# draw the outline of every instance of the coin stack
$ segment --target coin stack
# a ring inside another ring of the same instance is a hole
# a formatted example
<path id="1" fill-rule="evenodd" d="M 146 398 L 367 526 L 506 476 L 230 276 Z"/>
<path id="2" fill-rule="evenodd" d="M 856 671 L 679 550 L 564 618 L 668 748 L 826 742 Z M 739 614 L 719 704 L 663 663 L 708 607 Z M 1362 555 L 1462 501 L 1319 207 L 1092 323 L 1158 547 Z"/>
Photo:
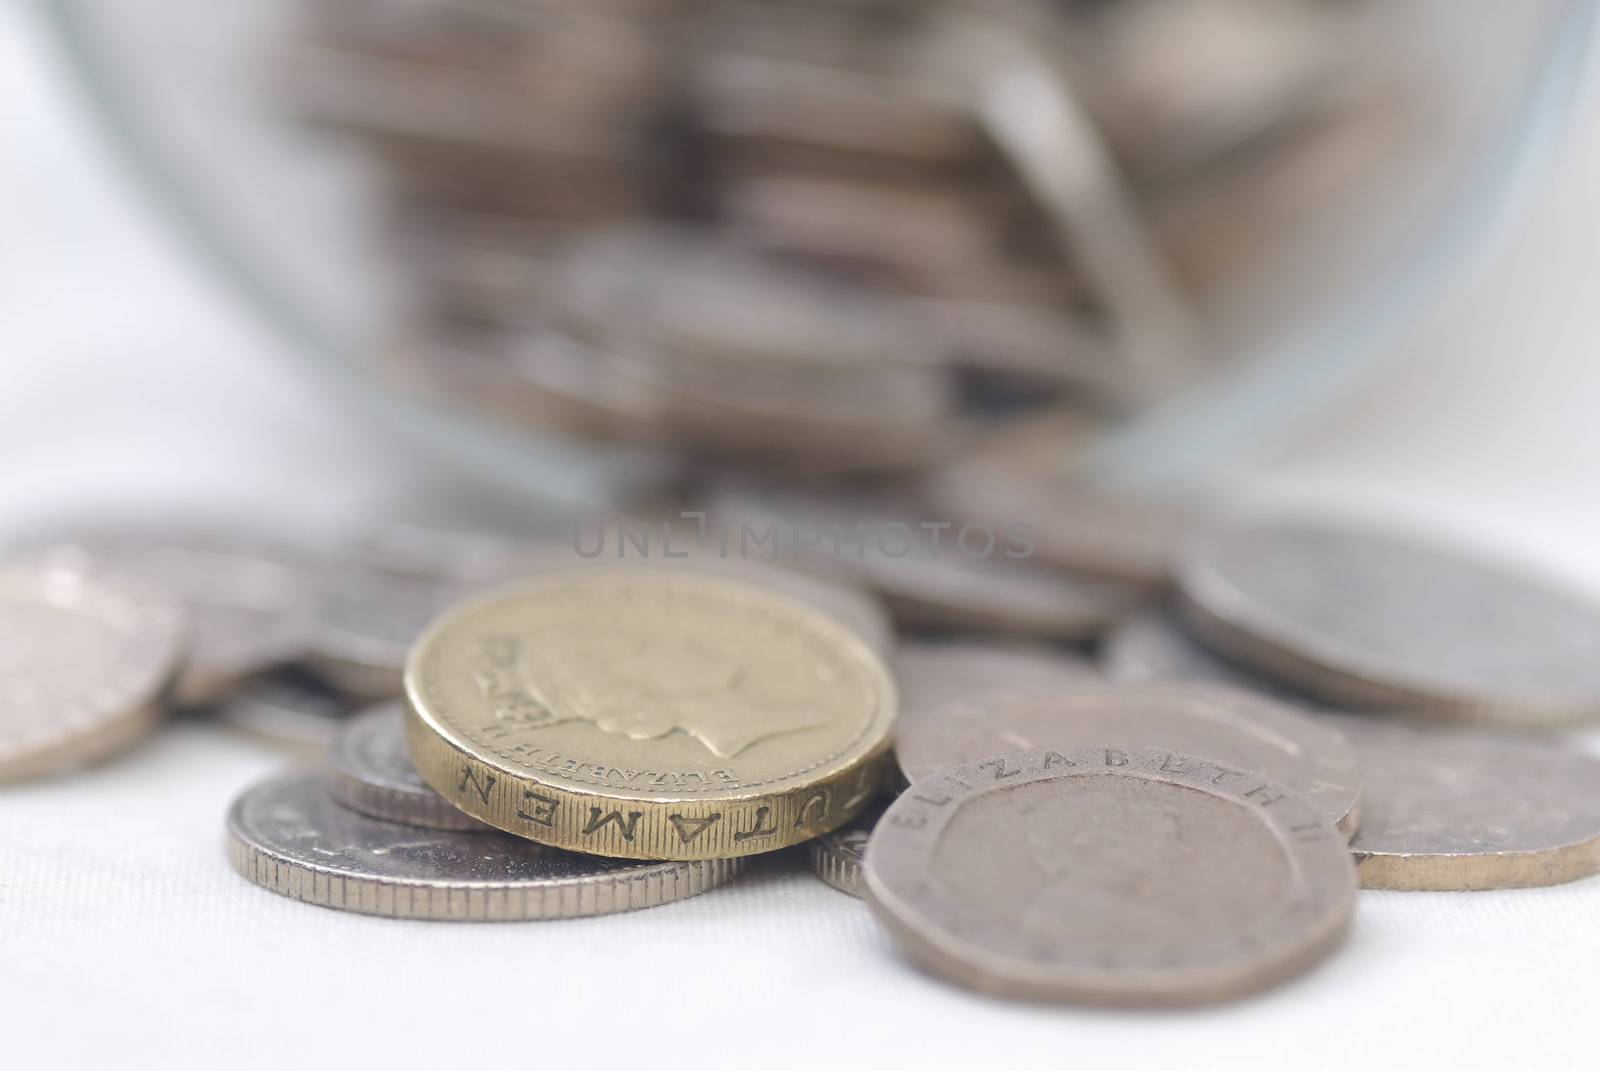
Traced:
<path id="1" fill-rule="evenodd" d="M 374 358 L 394 381 L 505 421 L 788 471 L 905 473 L 957 456 L 972 437 L 1020 412 L 1062 407 L 1099 419 L 1161 396 L 1204 372 L 1206 305 L 1324 190 L 1374 167 L 1403 135 L 1403 97 L 1380 69 L 1370 5 L 1268 0 L 1125 0 L 1109 4 L 879 0 L 619 0 L 590 4 L 431 0 L 414 4 L 313 4 L 273 60 L 275 90 L 285 111 L 360 148 L 375 170 L 386 255 L 404 312 Z"/>

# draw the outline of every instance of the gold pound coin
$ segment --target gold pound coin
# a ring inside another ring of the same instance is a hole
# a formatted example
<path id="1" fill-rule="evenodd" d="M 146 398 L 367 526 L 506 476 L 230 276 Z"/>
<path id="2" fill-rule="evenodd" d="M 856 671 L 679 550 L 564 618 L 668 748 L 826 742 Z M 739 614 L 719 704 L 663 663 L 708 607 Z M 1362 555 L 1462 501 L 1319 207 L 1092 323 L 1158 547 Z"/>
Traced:
<path id="1" fill-rule="evenodd" d="M 408 746 L 421 777 L 465 812 L 501 829 L 544 844 L 598 855 L 646 859 L 711 859 L 767 852 L 816 837 L 851 820 L 878 792 L 898 701 L 891 676 L 879 658 L 848 630 L 792 599 L 754 587 L 685 571 L 644 567 L 550 575 L 501 590 L 448 612 L 417 642 L 407 665 Z"/>

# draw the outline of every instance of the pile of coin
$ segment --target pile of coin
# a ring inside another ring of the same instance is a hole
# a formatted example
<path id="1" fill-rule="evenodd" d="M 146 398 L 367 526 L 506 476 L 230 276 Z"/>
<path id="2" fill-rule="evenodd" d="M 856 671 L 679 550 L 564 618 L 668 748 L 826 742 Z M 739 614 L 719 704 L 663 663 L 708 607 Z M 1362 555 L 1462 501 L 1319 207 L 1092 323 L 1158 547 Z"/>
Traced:
<path id="1" fill-rule="evenodd" d="M 1186 1004 L 1238 997 L 1306 971 L 1340 946 L 1361 888 L 1459 890 L 1545 885 L 1600 872 L 1600 765 L 1550 734 L 1600 722 L 1600 608 L 1543 579 L 1428 541 L 1318 520 L 1241 522 L 1092 487 L 1080 462 L 1105 417 L 1187 380 L 1196 363 L 1196 306 L 1257 239 L 1218 241 L 1206 213 L 1261 195 L 1349 122 L 1387 111 L 1385 84 L 1362 77 L 1367 4 L 1280 0 L 998 0 L 616 0 L 600 3 L 421 0 L 312 6 L 276 60 L 279 91 L 297 116 L 344 132 L 370 151 L 386 184 L 386 235 L 406 283 L 407 323 L 385 355 L 393 371 L 469 405 L 543 427 L 648 445 L 685 463 L 649 509 L 540 527 L 384 525 L 335 541 L 269 538 L 225 525 L 63 523 L 13 542 L 0 559 L 0 781 L 111 758 L 178 707 L 318 755 L 323 762 L 245 790 L 226 817 L 230 862 L 249 881 L 295 900 L 380 916 L 448 920 L 545 920 L 655 907 L 733 881 L 752 855 L 809 862 L 821 881 L 865 901 L 908 960 L 961 986 L 1016 998 L 1110 1004 Z"/>
<path id="2" fill-rule="evenodd" d="M 791 469 L 892 472 L 921 469 L 960 452 L 968 438 L 1022 411 L 1061 406 L 1103 417 L 1158 398 L 1207 371 L 1206 307 L 1310 202 L 1376 168 L 1403 138 L 1404 96 L 1383 72 L 1376 5 L 1305 0 L 1126 0 L 1100 4 L 951 0 L 623 0 L 601 3 L 428 0 L 403 4 L 312 4 L 272 57 L 273 86 L 284 111 L 361 149 L 374 168 L 385 263 L 399 279 L 394 339 L 374 347 L 377 365 L 397 382 L 505 420 L 585 436 Z"/>
<path id="3" fill-rule="evenodd" d="M 1053 628 L 991 627 L 992 592 L 948 587 L 938 627 L 877 601 L 945 568 L 930 554 L 883 574 L 863 552 L 819 579 L 817 541 L 795 557 L 807 573 L 727 550 L 752 522 L 708 526 L 659 559 L 592 553 L 603 525 L 556 539 L 390 527 L 314 559 L 212 532 L 81 525 L 14 545 L 1 572 L 0 777 L 17 779 L 111 756 L 152 727 L 173 693 L 223 714 L 276 691 L 332 744 L 320 768 L 280 776 L 242 793 L 227 817 L 230 859 L 243 876 L 279 894 L 328 907 L 394 917 L 461 920 L 556 919 L 658 906 L 734 880 L 750 855 L 787 852 L 837 889 L 865 899 L 909 960 L 960 985 L 1017 998 L 1111 1004 L 1184 1004 L 1236 997 L 1303 972 L 1340 945 L 1358 890 L 1463 890 L 1548 885 L 1600 872 L 1600 762 L 1532 731 L 1600 723 L 1600 607 L 1521 570 L 1407 536 L 1316 520 L 1210 524 L 1175 539 L 1171 585 L 1128 585 L 1128 604 L 1069 643 Z M 615 545 L 638 547 L 650 531 L 637 526 Z"/>

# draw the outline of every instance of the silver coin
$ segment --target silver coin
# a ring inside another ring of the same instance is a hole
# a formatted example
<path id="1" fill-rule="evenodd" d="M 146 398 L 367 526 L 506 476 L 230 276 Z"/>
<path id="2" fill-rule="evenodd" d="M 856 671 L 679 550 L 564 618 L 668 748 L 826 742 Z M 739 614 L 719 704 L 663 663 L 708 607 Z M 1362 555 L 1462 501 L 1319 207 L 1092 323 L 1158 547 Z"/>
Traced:
<path id="1" fill-rule="evenodd" d="M 1304 707 L 1321 707 L 1320 702 L 1225 660 L 1189 638 L 1168 608 L 1156 607 L 1131 615 L 1118 624 L 1105 638 L 1100 649 L 1100 666 L 1110 679 L 1134 682 L 1157 681 L 1212 681 L 1263 694 Z"/>
<path id="2" fill-rule="evenodd" d="M 1580 723 L 1600 715 L 1600 605 L 1541 580 L 1455 552 L 1384 534 L 1302 522 L 1232 528 L 1197 540 L 1184 554 L 1179 571 L 1180 605 L 1186 627 L 1210 648 L 1337 705 L 1404 709 L 1443 719 L 1533 727 Z"/>
<path id="3" fill-rule="evenodd" d="M 934 772 L 955 760 L 946 758 L 984 723 L 990 710 L 999 705 L 1049 701 L 1079 689 L 1102 687 L 1104 680 L 1091 663 L 1078 656 L 1040 646 L 1004 646 L 993 643 L 963 642 L 925 642 L 900 645 L 891 663 L 900 693 L 900 709 L 896 733 L 896 759 L 903 777 L 910 782 Z"/>
<path id="4" fill-rule="evenodd" d="M 571 161 L 610 160 L 634 148 L 637 124 L 618 111 L 644 89 L 645 70 L 611 81 L 594 76 L 618 64 L 595 64 L 552 71 L 548 55 L 542 63 L 525 65 L 511 79 L 470 65 L 396 62 L 371 53 L 301 46 L 275 57 L 271 77 L 273 93 L 302 120 L 355 134 L 369 144 L 455 155 L 487 169 L 489 161 L 535 157 Z M 543 83 L 527 76 L 543 70 Z M 569 47 L 578 40 L 567 34 Z"/>
<path id="5" fill-rule="evenodd" d="M 0 568 L 0 781 L 16 780 L 101 760 L 119 752 L 153 728 L 164 714 L 164 694 L 179 668 L 185 648 L 187 618 L 176 597 L 135 577 L 121 577 L 104 570 L 85 572 L 57 564 L 37 563 Z"/>
<path id="6" fill-rule="evenodd" d="M 1118 582 L 1088 578 L 998 557 L 973 558 L 960 555 L 921 554 L 915 557 L 871 553 L 862 565 L 862 578 L 882 594 L 897 620 L 908 627 L 970 629 L 1032 637 L 1087 639 L 1097 636 L 1146 597 L 1143 589 Z"/>
<path id="7" fill-rule="evenodd" d="M 925 92 L 927 86 L 890 74 L 843 70 L 830 65 L 778 60 L 758 56 L 715 54 L 695 67 L 693 90 L 697 114 L 708 132 L 734 143 L 754 141 L 803 146 L 938 166 L 960 165 L 980 158 L 981 136 L 969 113 L 940 94 Z"/>
<path id="8" fill-rule="evenodd" d="M 1337 723 L 1352 746 L 1366 781 L 1362 826 L 1351 844 L 1363 888 L 1409 890 L 1468 890 L 1553 885 L 1600 872 L 1600 761 L 1553 745 L 1480 729 L 1405 726 L 1363 716 L 1340 716 Z"/>
<path id="9" fill-rule="evenodd" d="M 1068 402 L 1009 422 L 987 435 L 981 446 L 950 466 L 930 474 L 915 491 L 923 505 L 954 521 L 978 520 L 994 526 L 1023 526 L 1039 560 L 1094 575 L 1154 585 L 1167 583 L 1172 551 L 1192 523 L 1189 506 L 1177 502 L 1120 492 L 1097 485 L 1091 477 L 1095 449 L 1111 429 L 1104 415 Z"/>
<path id="10" fill-rule="evenodd" d="M 124 574 L 139 576 L 174 593 L 183 601 L 190 621 L 189 652 L 176 683 L 175 699 L 184 706 L 203 705 L 225 694 L 245 677 L 297 658 L 304 650 L 310 626 L 312 601 L 310 571 L 291 562 L 288 556 L 257 548 L 249 539 L 196 530 L 172 531 L 134 527 L 86 529 L 33 553 L 73 567 L 91 569 L 104 565 Z"/>
<path id="11" fill-rule="evenodd" d="M 422 577 L 355 566 L 341 571 L 319 593 L 308 658 L 309 664 L 340 690 L 357 698 L 379 700 L 399 696 L 406 657 L 412 643 L 446 608 L 474 593 L 479 587 L 457 581 Z"/>
<path id="12" fill-rule="evenodd" d="M 487 832 L 491 828 L 457 809 L 422 780 L 413 766 L 405 743 L 404 712 L 398 701 L 368 709 L 350 720 L 336 739 L 330 752 L 330 778 L 327 787 L 336 801 L 363 814 L 407 825 L 446 830 Z"/>
<path id="13" fill-rule="evenodd" d="M 865 894 L 862 868 L 868 839 L 884 810 L 884 805 L 872 805 L 846 825 L 807 842 L 806 847 L 808 861 L 812 870 L 824 883 L 851 896 L 862 898 Z"/>
<path id="14" fill-rule="evenodd" d="M 845 579 L 876 591 L 901 626 L 968 628 L 1018 635 L 1078 639 L 1099 634 L 1146 596 L 1142 586 L 1079 576 L 1041 567 L 1026 558 L 1026 546 L 1004 529 L 946 523 L 862 494 L 826 493 L 729 483 L 713 492 L 712 515 L 744 544 L 763 539 L 778 545 L 798 567 Z"/>
<path id="15" fill-rule="evenodd" d="M 1164 750 L 1089 748 L 1062 751 L 1028 749 L 956 765 L 912 787 L 890 806 L 870 838 L 865 860 L 867 899 L 903 951 L 921 967 L 961 985 L 998 995 L 1104 1004 L 1183 1004 L 1219 1000 L 1258 990 L 1308 968 L 1341 943 L 1355 900 L 1355 870 L 1342 836 L 1300 797 L 1253 774 Z"/>
<path id="16" fill-rule="evenodd" d="M 932 481 L 924 493 L 945 515 L 963 520 L 984 519 L 999 525 L 1024 525 L 1038 560 L 1093 575 L 1142 584 L 1165 583 L 1170 555 L 1180 523 L 1156 508 L 1068 482 L 1052 485 L 1021 482 L 1009 477 L 951 475 Z"/>
<path id="17" fill-rule="evenodd" d="M 1310 112 L 1327 108 L 1335 81 L 1352 75 L 1350 42 L 1361 21 L 1348 11 L 1314 4 L 1264 6 L 1251 0 L 1187 0 L 1155 7 L 1132 5 L 1107 8 L 1083 28 L 1092 32 L 1076 53 L 1093 71 L 1083 80 L 1093 86 L 1092 107 L 1121 161 L 1145 181 L 1182 182 L 1210 163 L 1300 126 Z M 1172 41 L 1187 41 L 1187 48 L 1171 48 Z"/>
<path id="18" fill-rule="evenodd" d="M 513 423 L 653 447 L 670 446 L 702 455 L 726 455 L 807 471 L 886 471 L 919 468 L 959 446 L 962 428 L 950 426 L 953 386 L 941 368 L 922 367 L 837 370 L 753 368 L 643 346 L 626 338 L 588 339 L 545 327 L 498 335 L 457 331 L 445 338 L 436 332 L 387 353 L 386 370 L 419 390 L 443 394 Z"/>
<path id="19" fill-rule="evenodd" d="M 1098 744 L 1168 749 L 1256 773 L 1295 792 L 1348 837 L 1360 821 L 1361 778 L 1355 758 L 1339 732 L 1300 709 L 1248 691 L 1210 682 L 1171 683 L 1086 685 L 1046 698 L 1036 696 L 986 702 L 963 719 L 951 719 L 938 730 L 907 736 L 902 743 L 901 766 L 913 783 L 943 767 L 1008 750 L 1044 747 L 1066 750 Z"/>
<path id="20" fill-rule="evenodd" d="M 226 697 L 208 708 L 210 715 L 227 725 L 301 754 L 320 755 L 347 723 L 356 707 L 330 685 L 303 667 L 290 665 L 261 674 L 247 680 Z"/>
<path id="21" fill-rule="evenodd" d="M 983 320 L 986 310 L 1013 311 L 1050 319 L 1070 283 L 1046 268 L 1010 261 L 994 240 L 999 214 L 962 184 L 931 179 L 914 185 L 871 176 L 827 175 L 759 157 L 741 160 L 736 154 L 718 170 L 724 176 L 719 205 L 731 233 L 760 251 L 796 257 L 844 259 L 887 273 L 903 289 L 934 299 L 945 299 Z M 1100 357 L 1102 367 L 1113 365 L 1102 336 L 1079 333 L 1076 321 L 1063 318 L 1052 325 L 1073 327 L 1052 333 L 1057 345 L 1051 370 L 1072 369 L 1084 357 Z M 970 332 L 972 325 L 953 315 L 938 321 L 959 337 Z M 982 322 L 976 326 L 980 337 L 995 338 Z"/>
<path id="22" fill-rule="evenodd" d="M 1045 42 L 1053 30 L 1050 20 L 996 19 L 985 12 L 951 10 L 942 49 L 947 69 L 977 96 L 984 129 L 1057 230 L 1062 247 L 1072 249 L 1074 266 L 1094 291 L 1117 339 L 1122 362 L 1138 374 L 1139 398 L 1148 402 L 1184 385 L 1192 376 L 1197 340 L 1197 311 L 1152 234 L 1147 214 L 1137 210 L 1109 146 L 1084 105 L 1074 80 L 1066 76 L 1071 63 Z"/>
<path id="23" fill-rule="evenodd" d="M 238 798 L 228 814 L 229 857 L 236 870 L 251 881 L 281 895 L 341 910 L 400 918 L 469 921 L 548 919 L 598 915 L 655 906 L 700 893 L 730 880 L 740 871 L 743 861 L 647 862 L 607 859 L 550 849 L 507 835 L 421 829 L 368 817 L 334 802 L 320 773 L 289 775 L 256 785 Z"/>
<path id="24" fill-rule="evenodd" d="M 664 353 L 693 353 L 715 368 L 720 357 L 732 368 L 788 369 L 845 374 L 875 365 L 936 363 L 937 342 L 929 336 L 917 337 L 914 323 L 824 273 L 801 270 L 728 241 L 696 236 L 692 231 L 617 228 L 594 236 L 575 246 L 557 279 L 559 292 L 551 301 L 583 333 L 601 330 L 634 339 Z"/>
<path id="25" fill-rule="evenodd" d="M 581 531 L 570 546 L 551 542 L 523 545 L 513 554 L 495 559 L 495 567 L 474 572 L 470 583 L 460 576 L 437 577 L 377 568 L 354 568 L 323 591 L 312 648 L 312 665 L 343 690 L 359 697 L 385 699 L 399 694 L 399 682 L 411 643 L 447 606 L 473 595 L 494 580 L 560 569 L 584 569 L 606 564 L 605 557 L 587 558 L 578 552 Z M 674 534 L 673 559 L 661 559 L 662 564 L 728 576 L 782 592 L 821 611 L 855 633 L 875 651 L 885 656 L 894 649 L 894 633 L 882 607 L 870 596 L 845 585 L 811 577 L 761 561 L 733 555 L 711 543 L 697 543 Z M 630 527 L 629 518 L 600 523 L 599 538 L 621 540 L 620 531 Z"/>

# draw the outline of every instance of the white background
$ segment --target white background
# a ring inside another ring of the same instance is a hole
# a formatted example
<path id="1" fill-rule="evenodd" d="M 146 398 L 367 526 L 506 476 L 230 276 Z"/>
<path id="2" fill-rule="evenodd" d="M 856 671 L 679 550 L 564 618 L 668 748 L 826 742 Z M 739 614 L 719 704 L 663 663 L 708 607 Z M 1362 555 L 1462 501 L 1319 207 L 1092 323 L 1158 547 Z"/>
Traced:
<path id="1" fill-rule="evenodd" d="M 221 816 L 238 789 L 283 761 L 267 749 L 203 725 L 186 725 L 100 770 L 0 791 L 0 1061 L 7 1066 L 322 1066 L 360 1059 L 400 1066 L 1024 1065 L 1067 1066 L 1093 1061 L 1174 1067 L 1522 1066 L 1591 1064 L 1600 986 L 1600 878 L 1550 890 L 1469 894 L 1364 894 L 1350 945 L 1312 976 L 1242 1005 L 1178 1014 L 1118 1014 L 1017 1006 L 973 997 L 918 975 L 898 960 L 861 905 L 776 862 L 732 887 L 653 912 L 578 922 L 494 926 L 405 923 L 340 914 L 279 899 L 235 877 L 223 858 Z M 80 101 L 35 28 L 11 3 L 0 8 L 0 514 L 0 529 L 65 505 L 137 503 L 154 512 L 184 502 L 335 520 L 401 494 L 419 477 L 393 444 L 352 422 L 197 264 L 83 120 Z M 1387 376 L 1275 458 L 1240 467 L 1228 486 L 1241 497 L 1324 502 L 1425 523 L 1542 564 L 1600 592 L 1600 219 L 1600 107 L 1591 105 L 1515 236 L 1441 315 L 1409 337 Z"/>

